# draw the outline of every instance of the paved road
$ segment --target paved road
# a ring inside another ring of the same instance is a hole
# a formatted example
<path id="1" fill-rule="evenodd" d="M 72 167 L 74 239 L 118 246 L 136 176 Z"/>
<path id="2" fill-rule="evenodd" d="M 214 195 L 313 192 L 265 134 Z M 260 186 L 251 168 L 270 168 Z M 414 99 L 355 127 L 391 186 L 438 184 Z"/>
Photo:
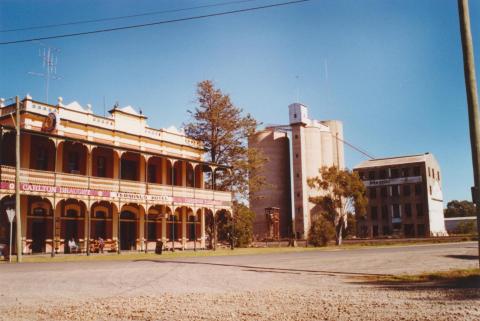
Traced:
<path id="1" fill-rule="evenodd" d="M 19 265 L 0 264 L 0 320 L 76 321 L 93 320 L 117 321 L 122 320 L 208 320 L 287 321 L 310 320 L 425 320 L 438 321 L 461 320 L 480 320 L 480 293 L 478 285 L 460 289 L 439 287 L 399 289 L 360 281 L 358 276 L 373 274 L 411 273 L 473 267 L 477 267 L 477 248 L 474 242 L 465 243 L 378 248 L 368 248 L 334 251 L 313 251 L 293 253 L 239 256 L 184 258 L 169 261 L 161 260 L 76 262 L 60 263 L 30 263 Z"/>
<path id="2" fill-rule="evenodd" d="M 19 300 L 25 302 L 30 300 L 68 298 L 97 297 L 123 295 L 133 296 L 146 294 L 153 295 L 163 293 L 217 293 L 248 290 L 283 289 L 288 288 L 314 288 L 322 284 L 330 284 L 347 280 L 356 275 L 411 273 L 459 268 L 476 267 L 477 246 L 475 242 L 463 243 L 377 248 L 365 248 L 335 251 L 312 251 L 295 253 L 237 256 L 187 258 L 168 261 L 159 260 L 75 262 L 57 263 L 31 263 L 19 265 L 0 265 L 0 286 L 2 298 L 0 305 Z"/>

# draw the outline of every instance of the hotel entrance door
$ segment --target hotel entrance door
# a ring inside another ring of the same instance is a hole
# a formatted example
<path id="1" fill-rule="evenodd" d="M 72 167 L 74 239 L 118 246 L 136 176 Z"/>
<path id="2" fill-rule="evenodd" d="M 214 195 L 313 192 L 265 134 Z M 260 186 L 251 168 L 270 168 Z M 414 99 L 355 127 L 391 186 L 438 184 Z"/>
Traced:
<path id="1" fill-rule="evenodd" d="M 136 248 L 136 224 L 137 223 L 133 222 L 123 221 L 125 222 L 120 222 L 120 242 L 121 250 L 135 250 Z"/>
<path id="2" fill-rule="evenodd" d="M 32 242 L 31 247 L 32 253 L 41 253 L 45 251 L 46 231 L 46 225 L 45 221 L 33 221 L 32 224 Z"/>

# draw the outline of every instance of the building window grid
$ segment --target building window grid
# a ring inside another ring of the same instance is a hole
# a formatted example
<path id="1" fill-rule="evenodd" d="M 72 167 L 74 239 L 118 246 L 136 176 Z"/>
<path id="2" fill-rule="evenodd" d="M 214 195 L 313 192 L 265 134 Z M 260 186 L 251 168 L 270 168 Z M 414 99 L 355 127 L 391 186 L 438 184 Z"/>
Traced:
<path id="1" fill-rule="evenodd" d="M 371 209 L 371 218 L 372 220 L 376 220 L 378 219 L 378 215 L 377 206 L 372 206 Z"/>

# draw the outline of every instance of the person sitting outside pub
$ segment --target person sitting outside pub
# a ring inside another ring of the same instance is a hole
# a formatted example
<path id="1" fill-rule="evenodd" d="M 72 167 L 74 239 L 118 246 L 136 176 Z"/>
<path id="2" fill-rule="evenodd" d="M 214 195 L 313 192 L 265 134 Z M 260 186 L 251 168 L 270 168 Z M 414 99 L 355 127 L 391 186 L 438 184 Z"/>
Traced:
<path id="1" fill-rule="evenodd" d="M 69 250 L 70 248 L 70 253 L 79 252 L 79 246 L 75 241 L 73 237 L 68 241 Z"/>
<path id="2" fill-rule="evenodd" d="M 98 249 L 99 253 L 103 253 L 104 248 L 105 244 L 105 243 L 102 237 L 99 237 L 98 240 Z"/>

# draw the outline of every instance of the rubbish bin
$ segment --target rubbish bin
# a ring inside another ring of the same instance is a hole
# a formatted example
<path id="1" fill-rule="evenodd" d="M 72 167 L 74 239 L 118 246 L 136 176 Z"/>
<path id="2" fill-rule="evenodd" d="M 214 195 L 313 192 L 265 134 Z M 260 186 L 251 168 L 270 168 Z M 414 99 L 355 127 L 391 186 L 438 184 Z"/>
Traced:
<path id="1" fill-rule="evenodd" d="M 156 254 L 160 254 L 161 256 L 163 249 L 163 242 L 161 241 L 157 241 L 156 244 L 155 252 Z"/>

